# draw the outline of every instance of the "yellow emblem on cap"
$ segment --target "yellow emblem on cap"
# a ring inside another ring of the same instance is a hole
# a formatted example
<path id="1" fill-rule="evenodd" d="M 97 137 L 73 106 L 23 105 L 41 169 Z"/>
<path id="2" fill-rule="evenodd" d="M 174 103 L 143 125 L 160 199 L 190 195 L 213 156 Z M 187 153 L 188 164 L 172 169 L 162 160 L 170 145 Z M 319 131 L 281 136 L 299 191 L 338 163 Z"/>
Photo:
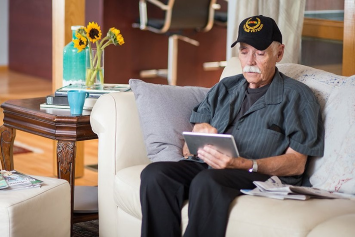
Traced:
<path id="1" fill-rule="evenodd" d="M 252 18 L 249 18 L 246 22 L 243 27 L 245 32 L 256 32 L 260 31 L 263 27 L 263 24 L 261 24 L 261 20 L 257 17 L 256 16 L 257 21 L 251 21 Z M 255 26 L 252 26 L 253 25 Z"/>

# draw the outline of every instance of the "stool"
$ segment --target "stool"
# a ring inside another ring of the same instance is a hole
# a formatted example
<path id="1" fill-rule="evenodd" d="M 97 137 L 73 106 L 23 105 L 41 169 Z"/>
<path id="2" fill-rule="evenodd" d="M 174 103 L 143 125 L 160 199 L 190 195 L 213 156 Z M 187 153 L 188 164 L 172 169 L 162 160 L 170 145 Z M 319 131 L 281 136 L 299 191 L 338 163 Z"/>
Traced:
<path id="1" fill-rule="evenodd" d="M 69 183 L 65 180 L 47 177 L 31 176 L 43 181 L 41 188 L 31 188 L 16 190 L 0 190 L 0 232 L 2 237 L 35 237 L 44 236 L 59 237 L 70 236 L 70 223 L 71 211 L 70 207 L 71 201 L 71 195 Z"/>

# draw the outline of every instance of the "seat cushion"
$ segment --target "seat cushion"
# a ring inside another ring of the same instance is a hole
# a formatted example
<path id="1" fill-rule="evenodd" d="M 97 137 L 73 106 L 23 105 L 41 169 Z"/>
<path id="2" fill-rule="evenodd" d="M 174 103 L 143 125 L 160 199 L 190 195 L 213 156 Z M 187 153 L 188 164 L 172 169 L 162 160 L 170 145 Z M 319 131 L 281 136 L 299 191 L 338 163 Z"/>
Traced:
<path id="1" fill-rule="evenodd" d="M 290 200 L 279 200 L 261 197 L 245 196 L 237 197 L 232 203 L 227 231 L 227 236 L 306 236 L 314 227 L 331 218 L 347 214 L 355 213 L 355 202 L 350 200 L 340 199 L 333 200 L 331 199 L 311 199 L 306 201 Z M 139 219 L 142 219 L 139 195 L 140 179 L 140 173 L 146 165 L 140 165 L 127 168 L 120 171 L 116 174 L 115 181 L 115 201 L 118 207 L 127 213 Z M 184 230 L 188 221 L 187 212 L 188 205 L 185 205 L 182 211 L 182 220 Z"/>
<path id="2" fill-rule="evenodd" d="M 348 237 L 353 237 L 355 234 L 355 214 L 350 214 L 346 215 L 343 215 L 332 218 L 318 225 L 309 233 L 308 237 L 317 237 L 321 236 L 324 237 L 328 236 L 331 237 L 335 236 Z"/>
<path id="3" fill-rule="evenodd" d="M 0 232 L 2 237 L 20 237 L 24 236 L 31 237 L 46 236 L 57 237 L 70 236 L 70 187 L 67 181 L 60 179 L 44 177 L 32 176 L 43 181 L 41 188 L 32 188 L 16 190 L 0 190 Z"/>

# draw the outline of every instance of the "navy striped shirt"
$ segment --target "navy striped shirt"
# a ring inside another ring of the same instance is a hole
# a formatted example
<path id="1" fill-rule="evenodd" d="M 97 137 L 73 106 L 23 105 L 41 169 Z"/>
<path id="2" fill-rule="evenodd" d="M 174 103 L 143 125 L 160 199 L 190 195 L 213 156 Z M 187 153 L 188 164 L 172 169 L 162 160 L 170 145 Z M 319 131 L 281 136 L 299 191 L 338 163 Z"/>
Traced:
<path id="1" fill-rule="evenodd" d="M 320 107 L 312 91 L 304 84 L 298 81 L 288 77 L 276 70 L 274 77 L 266 93 L 259 99 L 235 122 L 232 134 L 234 137 L 241 157 L 252 159 L 258 159 L 267 157 L 276 156 L 284 154 L 287 148 L 290 147 L 300 153 L 310 156 L 322 156 L 324 149 L 324 130 Z M 242 74 L 225 78 L 215 85 L 208 93 L 205 99 L 194 109 L 190 118 L 190 123 L 209 123 L 218 130 L 218 133 L 225 133 L 227 129 L 233 122 L 239 111 L 243 101 L 248 83 Z M 295 185 L 300 185 L 302 181 L 302 176 L 279 177 L 285 183 Z"/>

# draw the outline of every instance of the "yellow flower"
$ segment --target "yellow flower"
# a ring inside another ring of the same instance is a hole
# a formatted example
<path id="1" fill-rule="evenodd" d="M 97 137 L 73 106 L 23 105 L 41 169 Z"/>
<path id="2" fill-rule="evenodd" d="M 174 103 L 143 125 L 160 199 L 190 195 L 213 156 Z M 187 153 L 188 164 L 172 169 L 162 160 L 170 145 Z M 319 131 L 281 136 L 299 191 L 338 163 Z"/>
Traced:
<path id="1" fill-rule="evenodd" d="M 86 34 L 86 32 L 85 27 L 80 27 L 76 32 L 76 34 L 79 34 L 85 36 Z"/>
<path id="2" fill-rule="evenodd" d="M 124 39 L 122 35 L 120 34 L 120 30 L 119 30 L 114 27 L 110 28 L 110 29 L 108 33 L 108 35 L 112 41 L 115 46 L 118 44 L 120 45 L 124 44 Z"/>
<path id="3" fill-rule="evenodd" d="M 88 43 L 87 38 L 79 34 L 76 34 L 77 39 L 73 39 L 74 47 L 78 49 L 78 52 L 80 52 L 87 47 Z"/>
<path id="4" fill-rule="evenodd" d="M 89 22 L 89 23 L 85 29 L 86 31 L 87 36 L 90 41 L 94 43 L 98 40 L 100 40 L 102 35 L 100 27 L 97 23 L 93 22 Z"/>

